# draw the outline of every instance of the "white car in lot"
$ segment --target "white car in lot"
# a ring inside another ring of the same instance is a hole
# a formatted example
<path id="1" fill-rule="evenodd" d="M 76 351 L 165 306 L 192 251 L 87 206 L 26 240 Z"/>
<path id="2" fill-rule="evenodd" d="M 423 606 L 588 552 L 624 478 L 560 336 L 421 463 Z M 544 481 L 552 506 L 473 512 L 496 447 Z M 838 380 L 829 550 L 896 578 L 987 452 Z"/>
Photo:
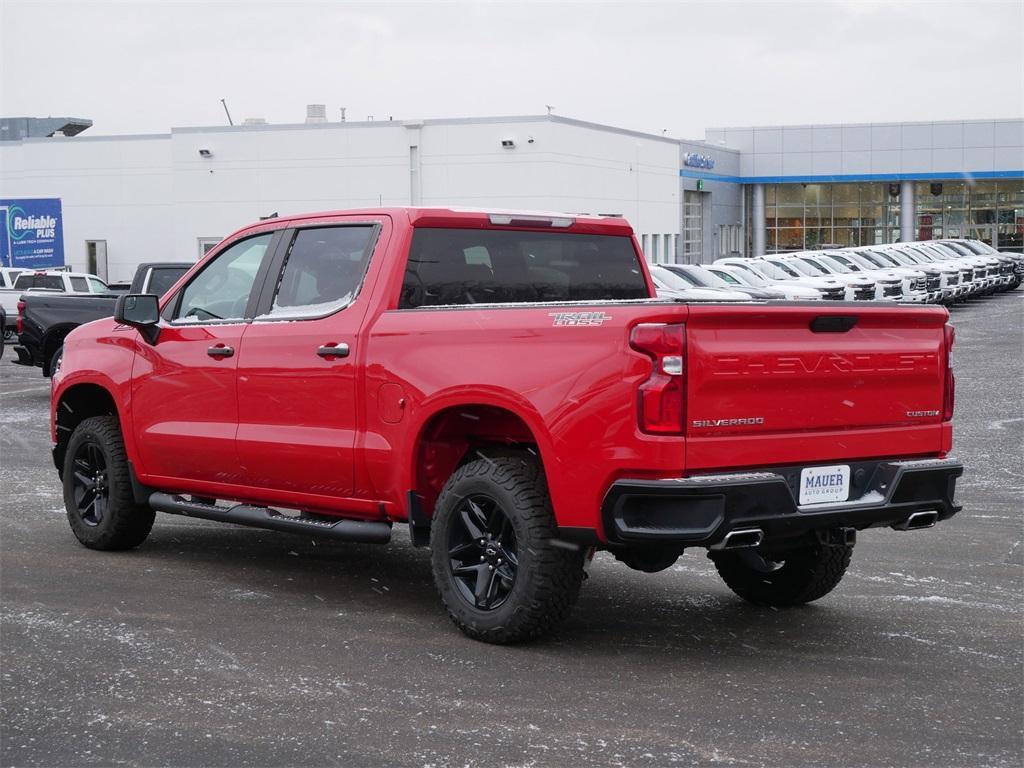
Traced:
<path id="1" fill-rule="evenodd" d="M 915 248 L 920 257 L 931 263 L 952 266 L 960 270 L 960 284 L 961 290 L 957 298 L 964 299 L 982 292 L 985 286 L 985 275 L 987 271 L 987 266 L 983 267 L 969 257 L 961 256 L 958 252 L 932 248 L 929 243 L 914 243 Z"/>
<path id="2" fill-rule="evenodd" d="M 1010 267 L 1011 279 L 1006 290 L 1012 290 L 1018 287 L 1024 280 L 1024 254 L 997 250 L 989 244 L 979 240 L 953 239 L 947 239 L 930 244 L 942 245 L 949 251 L 964 255 L 972 255 L 991 256 L 999 259 Z"/>
<path id="3" fill-rule="evenodd" d="M 704 288 L 696 287 L 682 277 L 659 265 L 649 265 L 649 270 L 656 287 L 659 297 L 681 300 L 704 301 L 749 301 L 750 297 L 744 293 L 715 288 Z"/>
<path id="4" fill-rule="evenodd" d="M 806 262 L 826 273 L 836 276 L 864 276 L 875 284 L 873 300 L 898 301 L 902 299 L 902 279 L 900 275 L 882 270 L 866 270 L 861 268 L 855 263 L 837 258 L 842 254 L 832 251 L 817 251 L 805 254 L 801 258 Z"/>
<path id="5" fill-rule="evenodd" d="M 899 266 L 904 266 L 922 270 L 926 273 L 929 301 L 937 303 L 950 303 L 970 289 L 961 284 L 961 269 L 959 264 L 937 259 L 912 243 L 898 243 L 879 250 L 879 255 L 886 257 Z"/>
<path id="6" fill-rule="evenodd" d="M 1007 286 L 1012 278 L 1012 270 L 1004 270 L 1004 265 L 997 254 L 987 254 L 985 255 L 965 256 L 961 258 L 974 265 L 976 281 L 980 276 L 982 286 L 981 293 L 993 293 Z M 922 244 L 923 247 L 927 247 L 931 252 L 951 258 L 955 258 L 959 254 L 956 250 L 941 243 Z"/>
<path id="7" fill-rule="evenodd" d="M 918 303 L 927 303 L 928 299 L 927 284 L 927 276 L 922 270 L 906 267 L 893 266 L 887 259 L 880 258 L 874 251 L 875 246 L 842 249 L 842 254 L 866 270 L 880 270 L 887 271 L 900 276 L 903 302 Z"/>
<path id="8" fill-rule="evenodd" d="M 815 277 L 826 277 L 833 278 L 845 284 L 845 299 L 851 301 L 868 301 L 877 299 L 878 282 L 875 276 L 864 273 L 857 274 L 851 271 L 844 273 L 826 267 L 813 259 L 814 252 L 798 252 L 777 255 L 786 264 L 806 276 Z"/>
<path id="9" fill-rule="evenodd" d="M 803 275 L 780 260 L 772 261 L 773 257 L 767 257 L 748 259 L 736 257 L 728 257 L 714 261 L 716 265 L 722 264 L 737 266 L 759 275 L 774 285 L 778 286 L 788 284 L 811 288 L 820 291 L 824 300 L 844 300 L 846 293 L 846 288 L 844 283 L 833 278 L 811 277 Z"/>
<path id="10" fill-rule="evenodd" d="M 741 291 L 745 287 L 764 290 L 771 290 L 780 292 L 780 298 L 792 301 L 822 300 L 822 291 L 807 287 L 789 284 L 773 284 L 755 271 L 744 269 L 736 265 L 715 263 L 703 265 L 708 270 L 728 283 L 737 283 Z"/>

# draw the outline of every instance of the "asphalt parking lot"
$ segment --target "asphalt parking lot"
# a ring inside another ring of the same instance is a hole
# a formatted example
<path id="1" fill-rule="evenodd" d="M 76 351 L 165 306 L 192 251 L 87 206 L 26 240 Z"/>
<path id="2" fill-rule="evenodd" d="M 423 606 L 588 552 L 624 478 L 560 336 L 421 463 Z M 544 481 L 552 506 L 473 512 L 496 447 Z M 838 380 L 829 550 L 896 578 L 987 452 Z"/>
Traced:
<path id="1" fill-rule="evenodd" d="M 402 530 L 388 548 L 321 542 L 294 536 L 160 515 L 148 541 L 134 553 L 99 553 L 81 548 L 70 533 L 48 449 L 48 383 L 37 370 L 13 366 L 9 350 L 0 367 L 0 762 L 5 766 L 131 765 L 560 766 L 582 765 L 1015 766 L 1024 761 L 1024 550 L 1021 543 L 1024 518 L 1024 293 L 1023 289 L 955 308 L 957 377 L 956 454 L 968 467 L 958 492 L 965 511 L 932 530 L 904 533 L 876 529 L 861 534 L 847 578 L 834 593 L 812 606 L 786 611 L 752 608 L 727 591 L 700 550 L 687 553 L 671 570 L 652 576 L 633 572 L 604 553 L 595 560 L 575 614 L 554 639 L 521 647 L 492 647 L 465 639 L 446 618 L 431 584 L 428 551 L 411 549 Z"/>

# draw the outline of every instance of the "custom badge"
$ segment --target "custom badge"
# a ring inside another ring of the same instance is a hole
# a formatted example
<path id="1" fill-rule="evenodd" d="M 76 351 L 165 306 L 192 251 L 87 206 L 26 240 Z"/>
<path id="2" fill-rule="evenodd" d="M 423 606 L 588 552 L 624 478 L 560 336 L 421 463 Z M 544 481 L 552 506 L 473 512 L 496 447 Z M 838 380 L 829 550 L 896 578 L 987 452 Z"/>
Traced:
<path id="1" fill-rule="evenodd" d="M 600 326 L 607 320 L 611 319 L 612 316 L 602 312 L 554 312 L 548 314 L 553 320 L 553 327 L 566 326 Z"/>

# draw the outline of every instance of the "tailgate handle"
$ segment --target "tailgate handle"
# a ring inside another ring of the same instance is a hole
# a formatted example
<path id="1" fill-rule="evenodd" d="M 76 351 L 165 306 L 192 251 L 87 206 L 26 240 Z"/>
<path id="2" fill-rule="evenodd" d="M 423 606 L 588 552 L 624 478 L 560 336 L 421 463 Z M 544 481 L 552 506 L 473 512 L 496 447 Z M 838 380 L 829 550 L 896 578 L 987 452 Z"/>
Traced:
<path id="1" fill-rule="evenodd" d="M 847 332 L 855 326 L 858 320 L 858 316 L 832 315 L 823 315 L 813 318 L 810 324 L 810 331 L 817 333 L 843 333 Z"/>

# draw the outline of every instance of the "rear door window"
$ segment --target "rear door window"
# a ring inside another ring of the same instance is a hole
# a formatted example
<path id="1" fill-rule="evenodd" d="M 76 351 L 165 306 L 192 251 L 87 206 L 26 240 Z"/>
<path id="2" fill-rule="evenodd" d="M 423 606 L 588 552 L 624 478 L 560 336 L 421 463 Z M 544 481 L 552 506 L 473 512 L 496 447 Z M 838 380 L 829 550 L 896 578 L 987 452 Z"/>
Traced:
<path id="1" fill-rule="evenodd" d="M 371 224 L 300 229 L 295 233 L 287 252 L 270 311 L 260 317 L 277 319 L 319 317 L 335 312 L 351 303 L 357 294 L 362 283 L 375 237 L 376 227 Z"/>
<path id="2" fill-rule="evenodd" d="M 88 285 L 84 277 L 69 277 L 72 289 L 75 292 L 88 292 Z"/>
<path id="3" fill-rule="evenodd" d="M 454 305 L 645 299 L 650 296 L 631 238 L 618 236 L 505 230 L 417 228 L 414 233 L 399 303 L 400 308 Z"/>

